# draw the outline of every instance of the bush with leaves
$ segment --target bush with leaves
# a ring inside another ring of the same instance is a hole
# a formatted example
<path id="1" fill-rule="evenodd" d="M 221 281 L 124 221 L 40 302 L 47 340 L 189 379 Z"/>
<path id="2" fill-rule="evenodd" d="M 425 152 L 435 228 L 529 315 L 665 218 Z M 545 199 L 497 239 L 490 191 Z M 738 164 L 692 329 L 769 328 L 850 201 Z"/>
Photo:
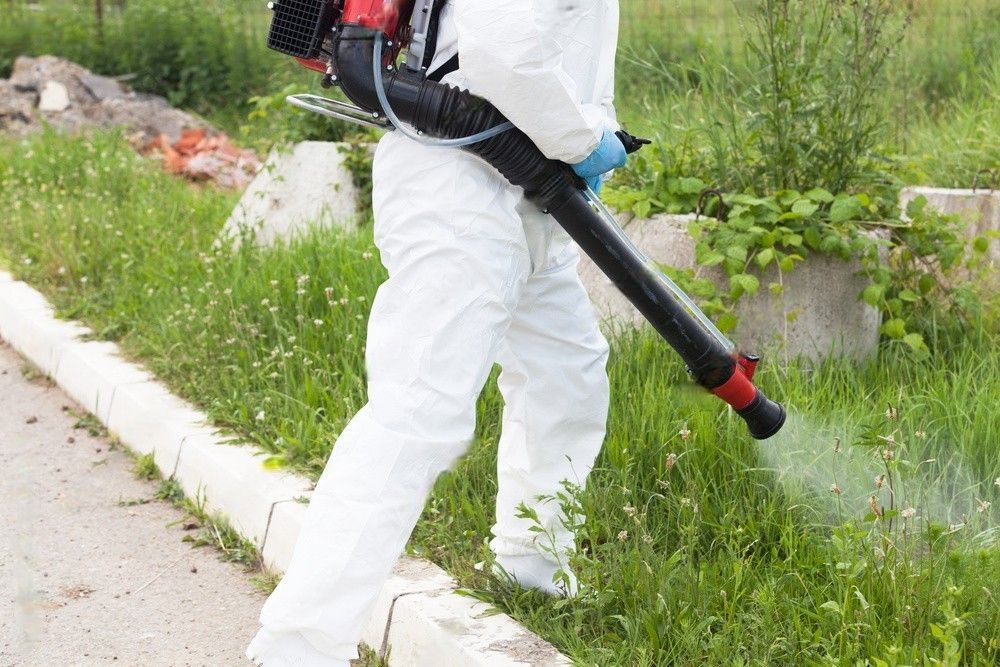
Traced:
<path id="1" fill-rule="evenodd" d="M 882 92 L 887 88 L 887 68 L 903 36 L 906 17 L 891 0 L 757 0 L 742 25 L 749 62 L 716 91 L 735 103 L 719 105 L 715 142 L 742 168 L 736 169 L 737 188 L 765 191 L 821 186 L 833 192 L 863 189 L 883 179 L 884 166 L 875 154 L 887 137 L 888 102 Z"/>
<path id="2" fill-rule="evenodd" d="M 696 264 L 702 268 L 716 267 L 725 276 L 726 284 L 704 277 L 701 271 L 664 267 L 668 274 L 694 295 L 723 331 L 731 331 L 739 323 L 734 308 L 741 298 L 757 294 L 764 286 L 775 296 L 782 294 L 786 276 L 813 253 L 858 261 L 868 284 L 859 297 L 885 314 L 881 332 L 887 339 L 901 342 L 920 355 L 928 351 L 921 330 L 939 313 L 947 313 L 955 323 L 977 315 L 980 303 L 968 277 L 980 269 L 990 240 L 979 236 L 970 245 L 958 217 L 942 215 L 926 207 L 926 199 L 915 200 L 901 218 L 894 202 L 894 191 L 881 192 L 876 196 L 842 193 L 836 195 L 820 187 L 805 191 L 783 190 L 769 196 L 735 194 L 723 196 L 725 206 L 718 217 L 700 217 L 690 222 L 688 230 L 696 242 Z M 643 217 L 656 213 L 693 213 L 704 183 L 698 179 L 670 175 L 656 179 L 643 191 L 620 186 L 608 191 L 608 203 Z M 717 199 L 706 199 L 706 214 L 719 214 Z M 760 284 L 763 275 L 775 276 L 767 285 Z"/>
<path id="3" fill-rule="evenodd" d="M 285 99 L 290 95 L 304 92 L 305 85 L 289 84 L 272 93 L 265 95 L 250 97 L 249 102 L 251 109 L 240 131 L 244 138 L 261 150 L 268 150 L 273 144 L 292 143 L 302 141 L 345 141 L 348 137 L 361 131 L 358 126 L 292 106 Z"/>

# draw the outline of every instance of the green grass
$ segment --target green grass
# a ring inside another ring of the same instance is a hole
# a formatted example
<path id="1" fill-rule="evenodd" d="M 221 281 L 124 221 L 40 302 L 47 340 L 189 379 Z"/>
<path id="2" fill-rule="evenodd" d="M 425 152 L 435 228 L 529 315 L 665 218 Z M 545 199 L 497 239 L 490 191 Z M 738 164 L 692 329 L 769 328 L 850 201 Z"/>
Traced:
<path id="1" fill-rule="evenodd" d="M 0 14 L 0 76 L 5 76 L 16 55 L 51 53 L 66 56 L 107 75 L 134 74 L 131 82 L 137 89 L 166 95 L 176 104 L 197 110 L 235 135 L 243 132 L 246 142 L 263 145 L 285 136 L 342 138 L 343 124 L 309 122 L 289 111 L 247 123 L 250 96 L 275 95 L 290 86 L 298 90 L 316 89 L 319 79 L 282 55 L 267 50 L 264 43 L 270 15 L 263 2 L 235 3 L 219 0 L 135 0 L 106 4 L 103 33 L 99 38 L 91 4 L 44 0 L 28 6 L 23 0 L 12 0 Z M 722 72 L 738 70 L 746 61 L 740 21 L 755 5 L 754 0 L 631 0 L 622 4 L 621 53 L 617 72 L 619 114 L 634 131 L 669 139 L 679 130 L 703 131 L 714 120 L 716 104 L 728 104 L 702 85 Z M 952 123 L 956 104 L 973 112 L 988 83 L 987 75 L 1000 59 L 1000 10 L 992 0 L 909 0 L 899 6 L 911 9 L 913 20 L 894 61 L 886 90 L 877 91 L 886 101 L 890 123 L 889 152 L 914 156 L 914 176 L 940 177 L 934 161 L 940 128 L 953 142 L 972 143 L 968 122 Z M 962 170 L 994 166 L 965 150 Z M 993 129 L 984 139 L 997 139 Z"/>
<path id="2" fill-rule="evenodd" d="M 606 445 L 587 491 L 568 490 L 561 501 L 586 511 L 576 564 L 585 595 L 575 601 L 555 601 L 509 589 L 471 566 L 487 559 L 501 399 L 491 384 L 480 401 L 477 440 L 466 458 L 438 483 L 410 546 L 447 567 L 471 592 L 524 621 L 582 664 L 616 665 L 717 664 L 918 664 L 996 664 L 1000 657 L 1000 550 L 995 546 L 995 512 L 978 501 L 1000 503 L 996 396 L 1000 394 L 1000 355 L 995 323 L 984 320 L 958 339 L 939 334 L 933 321 L 924 330 L 937 354 L 920 362 L 894 346 L 861 368 L 833 361 L 816 369 L 764 367 L 764 389 L 789 404 L 793 415 L 784 437 L 758 447 L 717 401 L 691 389 L 681 364 L 662 342 L 647 334 L 616 341 L 612 359 L 613 407 Z M 206 409 L 214 420 L 274 455 L 276 461 L 316 476 L 337 434 L 364 399 L 363 350 L 368 303 L 383 275 L 366 228 L 353 233 L 317 232 L 285 248 L 230 251 L 214 243 L 234 196 L 177 182 L 107 133 L 76 140 L 49 134 L 24 143 L 0 142 L 0 261 L 44 291 L 64 316 L 82 319 L 158 373 L 174 390 Z M 914 506 L 917 517 L 865 521 L 869 494 L 889 505 L 888 489 L 874 486 L 890 434 L 896 442 L 891 470 L 897 510 Z M 891 403 L 902 413 L 895 422 L 883 415 Z M 845 451 L 833 454 L 836 437 Z"/>

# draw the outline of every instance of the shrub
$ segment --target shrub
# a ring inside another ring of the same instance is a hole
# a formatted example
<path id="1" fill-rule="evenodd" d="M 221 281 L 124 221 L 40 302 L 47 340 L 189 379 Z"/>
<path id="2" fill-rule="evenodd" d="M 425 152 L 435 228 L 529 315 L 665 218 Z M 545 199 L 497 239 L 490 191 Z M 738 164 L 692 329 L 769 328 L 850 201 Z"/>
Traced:
<path id="1" fill-rule="evenodd" d="M 760 192 L 821 187 L 837 193 L 879 180 L 881 168 L 873 159 L 874 149 L 884 140 L 886 127 L 885 105 L 882 93 L 886 83 L 886 66 L 902 36 L 902 19 L 889 0 L 860 0 L 846 4 L 837 0 L 762 0 L 744 24 L 749 63 L 739 83 L 742 92 L 728 114 L 723 114 L 730 151 L 748 161 L 742 185 Z"/>

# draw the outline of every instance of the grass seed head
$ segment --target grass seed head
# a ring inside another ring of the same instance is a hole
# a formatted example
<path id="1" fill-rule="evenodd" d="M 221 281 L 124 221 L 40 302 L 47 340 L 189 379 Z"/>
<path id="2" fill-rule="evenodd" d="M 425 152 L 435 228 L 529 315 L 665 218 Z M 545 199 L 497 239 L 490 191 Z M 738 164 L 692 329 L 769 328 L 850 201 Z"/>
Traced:
<path id="1" fill-rule="evenodd" d="M 869 497 L 869 507 L 876 517 L 882 518 L 883 514 L 883 511 L 878 502 L 877 496 L 873 495 Z"/>

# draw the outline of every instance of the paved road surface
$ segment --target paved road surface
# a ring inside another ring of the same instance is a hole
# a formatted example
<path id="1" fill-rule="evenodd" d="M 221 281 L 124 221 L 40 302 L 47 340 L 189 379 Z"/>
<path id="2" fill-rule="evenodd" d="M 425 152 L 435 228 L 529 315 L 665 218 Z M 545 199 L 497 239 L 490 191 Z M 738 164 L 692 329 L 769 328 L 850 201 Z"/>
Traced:
<path id="1" fill-rule="evenodd" d="M 76 406 L 59 390 L 42 379 L 28 380 L 22 374 L 23 361 L 0 341 L 0 665 L 62 666 L 115 664 L 125 666 L 250 665 L 242 650 L 253 633 L 263 596 L 254 589 L 241 566 L 220 562 L 215 549 L 193 548 L 181 541 L 186 533 L 182 525 L 169 526 L 184 516 L 165 502 L 126 503 L 151 499 L 157 484 L 137 480 L 131 472 L 131 461 L 120 451 L 112 451 L 106 438 L 88 436 L 86 429 L 74 429 Z"/>

